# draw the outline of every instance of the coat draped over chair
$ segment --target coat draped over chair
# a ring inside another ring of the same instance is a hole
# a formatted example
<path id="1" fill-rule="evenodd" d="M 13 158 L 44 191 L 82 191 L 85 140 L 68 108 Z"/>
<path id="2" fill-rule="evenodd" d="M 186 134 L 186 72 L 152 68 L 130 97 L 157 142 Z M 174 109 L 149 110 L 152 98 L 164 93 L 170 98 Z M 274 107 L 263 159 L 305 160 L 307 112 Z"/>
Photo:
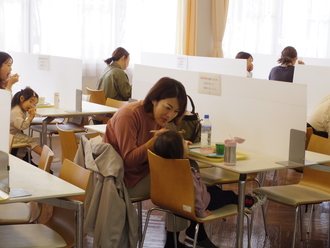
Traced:
<path id="1" fill-rule="evenodd" d="M 84 135 L 80 141 L 77 153 L 74 160 L 78 164 L 94 172 L 93 173 L 86 195 L 84 213 L 84 232 L 94 238 L 94 242 L 93 247 L 112 247 L 129 248 L 137 246 L 138 234 L 138 220 L 136 211 L 131 201 L 123 180 L 124 174 L 123 160 L 111 145 L 107 143 L 103 143 L 100 136 L 88 140 Z"/>

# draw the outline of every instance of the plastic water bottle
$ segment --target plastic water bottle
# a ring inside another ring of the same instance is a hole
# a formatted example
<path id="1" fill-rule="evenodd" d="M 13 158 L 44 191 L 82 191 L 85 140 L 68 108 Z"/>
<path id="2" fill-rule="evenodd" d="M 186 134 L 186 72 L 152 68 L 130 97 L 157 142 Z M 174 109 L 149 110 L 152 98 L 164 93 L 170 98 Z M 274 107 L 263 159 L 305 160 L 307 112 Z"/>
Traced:
<path id="1" fill-rule="evenodd" d="M 209 115 L 204 115 L 204 117 L 201 128 L 201 144 L 202 146 L 211 145 L 211 137 L 212 125 L 209 119 Z"/>
<path id="2" fill-rule="evenodd" d="M 55 94 L 54 92 L 54 108 L 59 108 L 60 101 L 59 94 L 57 91 Z"/>

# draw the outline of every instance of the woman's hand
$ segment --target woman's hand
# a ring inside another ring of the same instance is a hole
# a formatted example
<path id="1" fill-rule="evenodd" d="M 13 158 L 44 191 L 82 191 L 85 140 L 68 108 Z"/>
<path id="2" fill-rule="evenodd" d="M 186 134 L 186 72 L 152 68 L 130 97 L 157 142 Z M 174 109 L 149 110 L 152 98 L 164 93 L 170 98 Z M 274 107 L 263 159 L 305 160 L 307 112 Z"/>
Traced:
<path id="1" fill-rule="evenodd" d="M 145 143 L 146 148 L 151 150 L 152 152 L 154 149 L 154 143 L 157 138 L 163 133 L 169 131 L 168 129 L 164 128 L 161 129 L 155 132 L 153 138 L 152 138 L 148 141 Z"/>
<path id="2" fill-rule="evenodd" d="M 11 89 L 13 85 L 19 81 L 19 76 L 17 73 L 13 75 L 7 80 L 7 84 L 6 88 Z"/>

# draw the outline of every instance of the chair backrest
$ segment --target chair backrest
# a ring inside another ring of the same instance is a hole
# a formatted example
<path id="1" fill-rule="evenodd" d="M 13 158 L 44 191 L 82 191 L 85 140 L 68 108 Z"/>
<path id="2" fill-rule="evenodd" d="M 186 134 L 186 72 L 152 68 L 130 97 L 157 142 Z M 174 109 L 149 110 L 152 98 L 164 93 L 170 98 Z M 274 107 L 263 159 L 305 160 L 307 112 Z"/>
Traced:
<path id="1" fill-rule="evenodd" d="M 106 99 L 106 97 L 103 90 L 97 90 L 91 89 L 87 87 L 86 86 L 87 95 L 89 95 L 89 102 L 95 103 L 98 104 L 105 105 Z"/>
<path id="2" fill-rule="evenodd" d="M 60 178 L 82 189 L 86 191 L 87 189 L 92 172 L 86 169 L 67 159 L 64 159 L 62 166 L 59 173 L 59 178 Z M 67 198 L 76 200 L 81 201 L 83 202 L 85 198 L 85 194 L 83 195 L 68 197 Z"/>
<path id="3" fill-rule="evenodd" d="M 306 148 L 307 150 L 308 146 L 312 133 L 313 135 L 313 131 L 312 127 L 307 127 L 306 130 Z"/>
<path id="4" fill-rule="evenodd" d="M 107 98 L 106 101 L 105 105 L 108 106 L 116 108 L 120 108 L 122 106 L 128 103 L 128 101 L 120 101 L 115 99 L 109 98 Z"/>
<path id="5" fill-rule="evenodd" d="M 66 158 L 72 161 L 73 161 L 78 148 L 75 132 L 71 130 L 64 130 L 60 128 L 58 124 L 56 124 L 60 138 L 61 147 L 62 155 L 62 164 L 65 158 Z"/>
<path id="6" fill-rule="evenodd" d="M 330 193 L 330 173 L 329 171 L 317 170 L 309 168 L 304 168 L 303 178 L 302 179 L 299 183 L 301 185 L 319 189 L 327 192 Z"/>
<path id="7" fill-rule="evenodd" d="M 328 155 L 330 155 L 330 139 L 325 138 L 314 134 L 312 134 L 310 138 L 307 150 L 310 151 L 316 152 Z"/>
<path id="8" fill-rule="evenodd" d="M 44 145 L 42 149 L 42 153 L 41 153 L 39 162 L 38 167 L 39 168 L 48 172 L 50 171 L 50 167 L 54 157 L 54 154 L 52 150 L 46 145 Z"/>
<path id="9" fill-rule="evenodd" d="M 189 219 L 196 219 L 195 212 L 195 202 L 194 185 L 189 160 L 187 159 L 165 159 L 148 150 L 148 156 L 150 172 L 150 198 L 155 205 L 173 212 Z"/>
<path id="10" fill-rule="evenodd" d="M 13 142 L 13 136 L 14 135 L 10 134 L 9 139 L 9 153 L 11 153 Z"/>

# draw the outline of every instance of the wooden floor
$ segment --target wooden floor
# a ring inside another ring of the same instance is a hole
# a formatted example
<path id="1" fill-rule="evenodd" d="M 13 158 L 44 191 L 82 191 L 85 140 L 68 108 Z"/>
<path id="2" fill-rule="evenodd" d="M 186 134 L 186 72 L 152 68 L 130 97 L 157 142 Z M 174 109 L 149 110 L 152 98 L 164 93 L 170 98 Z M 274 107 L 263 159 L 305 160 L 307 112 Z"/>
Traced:
<path id="1" fill-rule="evenodd" d="M 270 202 L 267 217 L 268 236 L 265 235 L 262 219 L 261 209 L 256 210 L 254 216 L 251 245 L 252 248 L 291 248 L 293 233 L 294 209 L 274 202 Z M 315 206 L 313 217 L 311 233 L 308 236 L 307 231 L 308 218 L 310 213 L 310 207 L 307 213 L 303 212 L 303 241 L 300 241 L 299 231 L 296 236 L 296 247 L 311 248 L 318 248 L 327 247 L 329 219 L 329 203 L 323 203 Z M 235 247 L 236 231 L 236 217 L 232 217 L 224 221 L 215 221 L 213 224 L 213 231 L 212 236 L 209 232 L 209 224 L 205 227 L 214 244 L 221 248 Z M 164 247 L 165 240 L 164 217 L 162 213 L 153 212 L 149 226 L 144 247 L 149 248 L 159 248 Z M 297 183 L 300 179 L 301 174 L 289 169 L 280 170 L 275 184 L 280 185 Z M 54 137 L 53 141 L 53 145 L 55 156 L 60 157 L 61 155 L 59 145 L 58 137 Z M 93 248 L 93 239 L 87 235 L 84 240 L 84 248 Z M 247 182 L 246 192 L 250 194 L 257 185 L 253 182 Z M 148 209 L 154 205 L 149 201 L 143 202 L 143 214 L 145 216 Z M 52 164 L 52 169 L 57 176 L 62 163 L 58 162 Z M 49 206 L 43 214 L 41 221 L 45 221 L 51 213 L 51 209 Z M 270 185 L 273 178 L 273 172 L 268 172 L 265 185 Z M 237 185 L 225 185 L 224 189 L 237 191 Z M 245 225 L 244 242 L 244 247 L 247 247 L 247 230 Z M 180 233 L 180 241 L 184 241 L 184 234 Z M 38 161 L 37 155 L 34 155 L 34 160 Z"/>

